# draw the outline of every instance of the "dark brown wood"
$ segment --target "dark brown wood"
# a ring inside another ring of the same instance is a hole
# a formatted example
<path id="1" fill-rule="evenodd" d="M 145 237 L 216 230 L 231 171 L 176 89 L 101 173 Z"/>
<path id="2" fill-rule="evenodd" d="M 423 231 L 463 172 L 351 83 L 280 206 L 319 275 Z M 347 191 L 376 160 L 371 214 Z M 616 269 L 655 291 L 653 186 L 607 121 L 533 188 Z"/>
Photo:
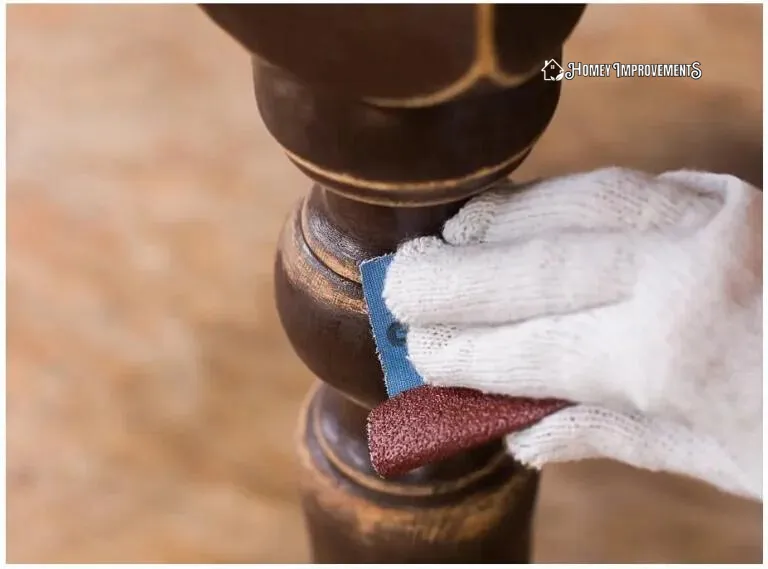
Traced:
<path id="1" fill-rule="evenodd" d="M 562 44 L 584 10 L 582 5 L 343 5 L 217 5 L 202 6 L 205 11 L 253 54 L 255 97 L 267 128 L 297 166 L 316 182 L 308 197 L 291 214 L 281 237 L 275 267 L 276 299 L 283 326 L 298 355 L 322 382 L 307 401 L 299 430 L 303 475 L 302 494 L 315 562 L 527 562 L 538 475 L 517 465 L 496 443 L 386 482 L 377 476 L 369 463 L 364 424 L 369 409 L 385 398 L 382 374 L 375 352 L 360 285 L 359 262 L 392 251 L 405 239 L 434 233 L 472 195 L 507 176 L 524 159 L 553 116 L 561 83 L 542 81 L 541 69 L 546 59 L 559 58 Z"/>

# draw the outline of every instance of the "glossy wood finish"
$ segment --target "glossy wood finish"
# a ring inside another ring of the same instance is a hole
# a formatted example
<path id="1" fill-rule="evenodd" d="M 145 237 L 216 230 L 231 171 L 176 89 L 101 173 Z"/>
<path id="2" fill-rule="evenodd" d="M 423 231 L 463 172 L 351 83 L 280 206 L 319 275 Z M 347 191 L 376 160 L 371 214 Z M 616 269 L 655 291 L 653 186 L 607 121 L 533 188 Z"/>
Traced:
<path id="1" fill-rule="evenodd" d="M 543 82 L 540 69 L 547 58 L 559 58 L 561 46 L 583 11 L 581 5 L 319 6 L 206 5 L 204 10 L 253 54 L 255 96 L 265 125 L 293 162 L 316 183 L 309 195 L 291 214 L 283 230 L 275 266 L 276 299 L 283 326 L 298 355 L 323 383 L 309 398 L 300 423 L 300 451 L 304 469 L 303 500 L 316 562 L 525 562 L 529 556 L 530 525 L 539 477 L 506 457 L 498 443 L 413 472 L 395 481 L 380 480 L 369 465 L 365 435 L 365 415 L 386 396 L 361 293 L 358 263 L 368 258 L 393 251 L 404 239 L 435 233 L 469 196 L 506 177 L 524 159 L 553 116 L 559 96 L 560 82 Z"/>

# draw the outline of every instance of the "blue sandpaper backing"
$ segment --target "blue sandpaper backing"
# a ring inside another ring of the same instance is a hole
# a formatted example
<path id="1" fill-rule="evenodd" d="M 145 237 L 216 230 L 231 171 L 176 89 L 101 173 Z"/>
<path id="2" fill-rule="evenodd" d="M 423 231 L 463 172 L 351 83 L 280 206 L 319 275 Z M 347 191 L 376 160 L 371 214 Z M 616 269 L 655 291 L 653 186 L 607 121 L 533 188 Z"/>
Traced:
<path id="1" fill-rule="evenodd" d="M 424 381 L 417 372 L 408 358 L 406 341 L 407 329 L 404 325 L 397 321 L 387 307 L 383 298 L 383 292 L 386 275 L 394 256 L 390 254 L 365 261 L 360 265 L 363 293 L 368 309 L 370 321 L 378 356 L 383 369 L 387 393 L 390 398 L 405 391 L 424 385 Z"/>

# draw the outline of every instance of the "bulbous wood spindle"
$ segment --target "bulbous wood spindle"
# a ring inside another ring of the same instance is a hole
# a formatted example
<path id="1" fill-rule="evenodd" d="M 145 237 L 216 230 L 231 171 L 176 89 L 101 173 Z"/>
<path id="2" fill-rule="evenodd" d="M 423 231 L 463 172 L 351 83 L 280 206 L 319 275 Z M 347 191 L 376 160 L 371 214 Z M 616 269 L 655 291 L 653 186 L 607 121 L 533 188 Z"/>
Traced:
<path id="1" fill-rule="evenodd" d="M 276 300 L 283 326 L 297 354 L 323 383 L 311 394 L 301 418 L 302 498 L 315 562 L 523 562 L 528 561 L 531 521 L 539 477 L 507 457 L 498 443 L 419 469 L 391 482 L 377 477 L 368 460 L 365 426 L 367 411 L 386 396 L 362 296 L 358 264 L 365 259 L 391 252 L 405 239 L 439 232 L 443 222 L 469 197 L 507 176 L 526 156 L 555 113 L 561 83 L 542 80 L 541 68 L 549 58 L 560 59 L 561 46 L 583 13 L 584 5 L 202 5 L 210 17 L 252 53 L 256 102 L 266 126 L 296 166 L 316 182 L 306 199 L 293 211 L 283 231 L 275 265 Z"/>

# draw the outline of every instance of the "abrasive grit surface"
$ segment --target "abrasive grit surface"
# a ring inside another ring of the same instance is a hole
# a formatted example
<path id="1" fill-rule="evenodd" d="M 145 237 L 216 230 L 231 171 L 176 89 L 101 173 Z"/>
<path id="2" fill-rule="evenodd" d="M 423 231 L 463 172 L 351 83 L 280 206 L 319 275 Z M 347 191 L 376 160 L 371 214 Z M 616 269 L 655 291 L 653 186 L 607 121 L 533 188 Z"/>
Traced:
<path id="1" fill-rule="evenodd" d="M 425 385 L 402 393 L 384 402 L 372 410 L 368 418 L 368 439 L 371 462 L 376 471 L 383 477 L 397 476 L 429 463 L 438 461 L 528 427 L 570 404 L 562 400 L 519 398 L 488 394 L 466 388 L 438 387 Z"/>

